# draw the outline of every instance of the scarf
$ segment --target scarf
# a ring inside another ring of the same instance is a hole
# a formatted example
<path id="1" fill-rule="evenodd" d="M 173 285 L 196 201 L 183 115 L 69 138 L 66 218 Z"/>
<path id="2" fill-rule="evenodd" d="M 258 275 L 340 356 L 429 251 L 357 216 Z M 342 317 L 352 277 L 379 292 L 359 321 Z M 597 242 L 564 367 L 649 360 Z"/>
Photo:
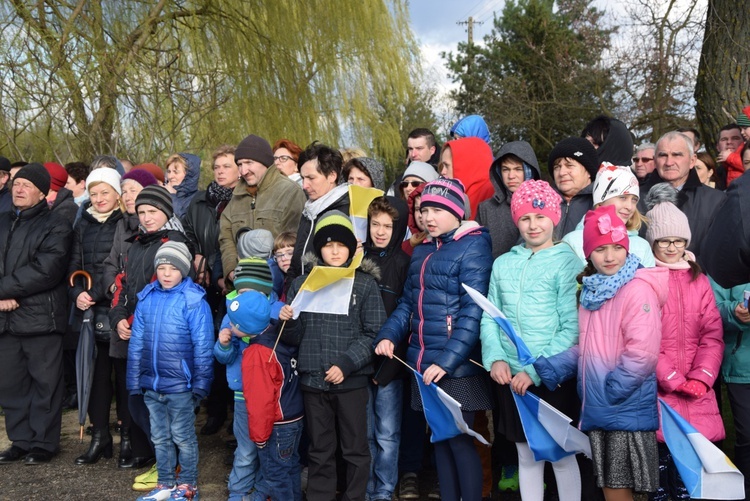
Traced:
<path id="1" fill-rule="evenodd" d="M 637 270 L 640 265 L 640 261 L 635 254 L 629 253 L 624 265 L 613 275 L 609 276 L 598 273 L 583 278 L 583 288 L 580 297 L 580 303 L 582 307 L 590 311 L 595 311 L 601 308 L 606 301 L 614 297 L 620 288 L 632 280 Z"/>
<path id="2" fill-rule="evenodd" d="M 178 231 L 184 234 L 185 232 L 184 228 L 176 215 L 173 215 L 167 222 L 166 224 L 157 231 L 170 230 Z M 143 226 L 139 224 L 139 232 L 142 234 L 146 234 L 147 232 Z"/>
<path id="3" fill-rule="evenodd" d="M 314 223 L 318 216 L 332 205 L 336 201 L 345 195 L 348 195 L 348 184 L 343 184 L 337 186 L 321 197 L 313 201 L 308 200 L 305 204 L 302 213 L 302 215 Z"/>
<path id="4" fill-rule="evenodd" d="M 90 206 L 86 211 L 100 223 L 104 223 L 110 216 L 115 211 L 119 210 L 119 207 L 116 207 L 110 211 L 105 213 L 101 213 L 95 210 L 93 206 Z"/>
<path id="5" fill-rule="evenodd" d="M 656 266 L 665 267 L 671 270 L 677 270 L 690 269 L 690 265 L 687 261 L 691 261 L 695 262 L 695 257 L 693 253 L 686 250 L 681 260 L 675 263 L 666 263 L 661 261 L 654 257 Z"/>
<path id="6" fill-rule="evenodd" d="M 219 217 L 226 206 L 231 199 L 234 189 L 221 187 L 216 181 L 212 181 L 207 188 L 207 199 L 210 204 L 214 206 L 217 212 L 217 218 Z"/>

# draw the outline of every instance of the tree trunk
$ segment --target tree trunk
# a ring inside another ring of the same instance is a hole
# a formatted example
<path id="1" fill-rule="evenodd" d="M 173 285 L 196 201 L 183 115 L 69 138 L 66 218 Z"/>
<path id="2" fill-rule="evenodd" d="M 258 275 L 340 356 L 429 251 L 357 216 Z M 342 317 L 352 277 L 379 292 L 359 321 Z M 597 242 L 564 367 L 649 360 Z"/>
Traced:
<path id="1" fill-rule="evenodd" d="M 750 84 L 750 10 L 732 0 L 709 0 L 707 12 L 706 26 L 695 92 L 697 121 L 706 146 L 712 154 L 716 154 L 715 147 L 720 127 L 733 121 L 740 112 L 743 107 L 749 105 L 748 91 Z"/>

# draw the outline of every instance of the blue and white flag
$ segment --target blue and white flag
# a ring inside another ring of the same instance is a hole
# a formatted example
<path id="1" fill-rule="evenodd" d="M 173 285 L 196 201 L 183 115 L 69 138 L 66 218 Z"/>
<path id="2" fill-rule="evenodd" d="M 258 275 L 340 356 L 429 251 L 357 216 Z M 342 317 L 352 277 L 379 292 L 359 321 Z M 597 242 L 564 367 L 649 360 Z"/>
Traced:
<path id="1" fill-rule="evenodd" d="M 422 401 L 425 418 L 432 432 L 431 442 L 437 442 L 449 439 L 464 433 L 472 436 L 485 445 L 490 445 L 482 436 L 470 428 L 463 418 L 460 404 L 434 383 L 428 385 L 424 383 L 422 374 L 414 370 L 414 375 L 418 385 Z"/>
<path id="2" fill-rule="evenodd" d="M 742 474 L 723 452 L 702 435 L 679 414 L 660 398 L 662 431 L 668 448 L 671 453 L 676 466 L 691 498 L 700 499 L 732 500 L 745 499 L 744 478 Z"/>
<path id="3" fill-rule="evenodd" d="M 504 314 L 493 304 L 477 290 L 465 284 L 461 284 L 470 296 L 482 309 L 488 315 L 494 319 L 517 349 L 519 362 L 523 365 L 533 364 L 536 359 L 531 353 L 524 341 L 516 332 L 512 325 Z"/>
<path id="4" fill-rule="evenodd" d="M 522 396 L 512 392 L 519 413 L 528 444 L 536 461 L 549 461 L 554 462 L 571 455 L 581 452 L 591 459 L 591 450 L 589 438 L 578 429 L 570 425 L 571 419 L 534 394 L 527 392 Z"/>

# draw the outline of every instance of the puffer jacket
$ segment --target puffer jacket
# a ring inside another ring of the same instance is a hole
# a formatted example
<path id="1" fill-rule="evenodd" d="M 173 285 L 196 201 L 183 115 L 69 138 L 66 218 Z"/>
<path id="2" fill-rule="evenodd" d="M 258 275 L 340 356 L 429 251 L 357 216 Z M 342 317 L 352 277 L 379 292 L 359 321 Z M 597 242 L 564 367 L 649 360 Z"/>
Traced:
<path id="1" fill-rule="evenodd" d="M 531 168 L 534 179 L 538 180 L 541 176 L 537 159 L 530 145 L 523 141 L 514 141 L 505 144 L 498 153 L 496 160 L 492 163 L 489 169 L 489 177 L 494 189 L 494 196 L 480 203 L 478 207 L 475 219 L 479 224 L 486 227 L 490 234 L 492 242 L 492 254 L 494 259 L 503 254 L 519 243 L 520 234 L 511 216 L 510 205 L 512 194 L 504 184 L 501 173 L 501 166 L 503 158 L 511 154 L 519 158 Z"/>
<path id="2" fill-rule="evenodd" d="M 738 149 L 731 153 L 729 155 L 725 161 L 724 166 L 727 172 L 727 186 L 731 185 L 732 182 L 743 174 L 744 174 L 745 170 L 742 158 L 745 147 L 744 142 Z"/>
<path id="3" fill-rule="evenodd" d="M 730 384 L 750 384 L 750 324 L 743 323 L 735 316 L 735 309 L 739 303 L 743 303 L 743 295 L 745 290 L 750 290 L 750 283 L 738 285 L 730 289 L 723 288 L 711 278 L 710 282 L 715 296 L 717 306 L 722 319 L 725 345 L 721 370 L 724 381 Z"/>
<path id="4" fill-rule="evenodd" d="M 177 193 L 171 194 L 174 211 L 178 218 L 182 219 L 186 214 L 191 201 L 197 192 L 200 175 L 200 167 L 201 161 L 199 157 L 193 154 L 187 153 L 179 153 L 187 165 L 186 174 L 182 182 L 174 188 Z"/>
<path id="5" fill-rule="evenodd" d="M 540 357 L 533 365 L 546 386 L 553 391 L 559 383 L 578 376 L 577 386 L 582 405 L 579 426 L 580 430 L 631 431 L 655 431 L 659 428 L 656 371 L 661 339 L 661 309 L 668 297 L 668 270 L 661 268 L 642 268 L 637 270 L 634 278 L 624 286 L 598 310 L 592 311 L 579 307 L 579 344 L 564 352 L 548 358 Z"/>
<path id="6" fill-rule="evenodd" d="M 657 366 L 658 395 L 711 441 L 721 440 L 726 437 L 713 386 L 719 374 L 724 348 L 723 331 L 713 292 L 707 277 L 702 274 L 693 282 L 691 269 L 671 269 L 669 273 L 669 287 L 668 298 L 662 313 L 662 334 L 661 349 Z M 708 392 L 702 397 L 697 399 L 674 391 L 688 379 L 699 380 L 707 386 Z M 660 429 L 656 438 L 664 442 Z"/>
<path id="7" fill-rule="evenodd" d="M 582 221 L 587 211 L 593 209 L 593 183 L 591 183 L 578 192 L 575 196 L 568 200 L 563 195 L 557 188 L 553 180 L 552 185 L 562 197 L 561 208 L 562 215 L 559 224 L 555 227 L 554 236 L 556 240 L 562 240 L 563 237 L 575 229 L 578 223 Z"/>
<path id="8" fill-rule="evenodd" d="M 525 341 L 532 355 L 552 356 L 574 346 L 578 341 L 578 317 L 576 301 L 577 276 L 583 268 L 572 249 L 564 242 L 534 253 L 523 245 L 516 246 L 494 262 L 490 281 L 488 299 L 506 315 L 520 337 Z M 484 313 L 481 323 L 481 338 L 483 365 L 489 371 L 496 360 L 509 362 L 512 375 L 525 370 L 537 387 L 542 383 L 532 365 L 524 366 L 519 362 L 516 348 L 499 326 L 492 318 Z"/>
<path id="9" fill-rule="evenodd" d="M 20 212 L 13 210 L 0 214 L 0 299 L 14 299 L 21 305 L 11 312 L 0 312 L 0 332 L 18 336 L 25 336 L 64 333 L 67 325 L 67 285 L 64 280 L 68 262 L 73 232 L 69 222 L 51 213 L 46 202 L 42 201 L 36 205 Z"/>
<path id="10" fill-rule="evenodd" d="M 443 145 L 443 149 L 451 148 L 453 167 L 453 178 L 460 180 L 464 186 L 466 195 L 469 200 L 471 213 L 466 216 L 467 220 L 476 218 L 479 204 L 493 196 L 494 190 L 488 175 L 489 168 L 493 161 L 492 151 L 487 143 L 478 137 L 465 137 L 447 142 Z"/>
<path id="11" fill-rule="evenodd" d="M 372 358 L 373 354 L 372 341 L 385 320 L 385 314 L 379 288 L 375 279 L 366 271 L 370 268 L 366 259 L 356 271 L 347 315 L 302 312 L 296 320 L 287 320 L 282 336 L 281 341 L 291 346 L 299 346 L 298 370 L 303 391 L 344 391 L 366 387 L 373 372 Z M 333 365 L 339 366 L 345 378 L 341 384 L 333 385 L 325 381 L 325 372 Z M 287 294 L 287 301 L 290 305 L 307 277 L 304 275 L 294 280 Z"/>
<path id="12" fill-rule="evenodd" d="M 432 364 L 436 364 L 446 371 L 448 377 L 460 378 L 482 374 L 484 370 L 468 360 L 481 361 L 479 337 L 479 327 L 482 311 L 460 284 L 464 283 L 486 295 L 492 266 L 491 243 L 487 230 L 473 221 L 464 221 L 459 228 L 418 246 L 414 250 L 403 294 L 398 306 L 380 330 L 373 346 L 387 338 L 397 347 L 403 339 L 410 338 L 406 360 L 421 373 Z"/>
<path id="13" fill-rule="evenodd" d="M 213 322 L 209 306 L 205 299 L 205 291 L 188 277 L 171 289 L 163 289 L 158 282 L 149 283 L 138 295 L 139 299 L 132 327 L 132 336 L 129 344 L 126 385 L 131 394 L 140 393 L 143 388 L 165 394 L 190 392 L 202 398 L 208 395 L 213 377 Z"/>

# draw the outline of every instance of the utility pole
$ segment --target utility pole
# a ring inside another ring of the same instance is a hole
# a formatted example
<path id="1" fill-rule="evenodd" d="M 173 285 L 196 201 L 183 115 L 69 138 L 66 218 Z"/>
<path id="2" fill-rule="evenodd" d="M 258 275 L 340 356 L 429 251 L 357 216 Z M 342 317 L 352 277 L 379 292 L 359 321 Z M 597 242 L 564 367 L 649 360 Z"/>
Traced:
<path id="1" fill-rule="evenodd" d="M 470 16 L 467 21 L 460 21 L 456 23 L 459 25 L 467 25 L 468 39 L 468 48 L 467 53 L 468 57 L 467 66 L 467 71 L 471 69 L 474 57 L 472 49 L 473 45 L 473 32 L 474 24 L 483 24 L 483 22 L 479 22 L 475 21 L 473 17 Z"/>

